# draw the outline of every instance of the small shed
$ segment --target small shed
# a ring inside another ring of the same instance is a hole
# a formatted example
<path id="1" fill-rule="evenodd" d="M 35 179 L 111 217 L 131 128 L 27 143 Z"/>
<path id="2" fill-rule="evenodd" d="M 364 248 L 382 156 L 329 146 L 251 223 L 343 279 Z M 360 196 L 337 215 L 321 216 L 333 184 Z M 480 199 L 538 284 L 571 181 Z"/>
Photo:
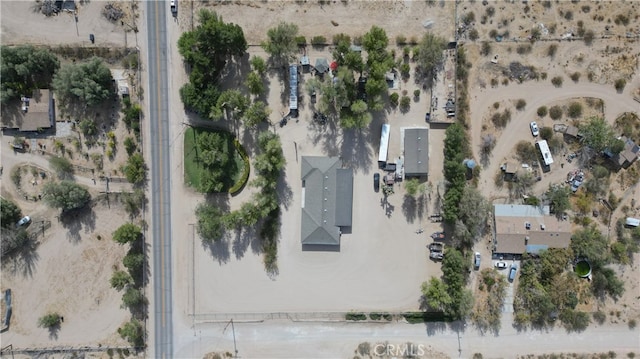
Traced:
<path id="1" fill-rule="evenodd" d="M 329 64 L 327 59 L 325 58 L 318 58 L 319 59 L 316 59 L 315 65 L 314 67 L 317 73 L 321 75 L 325 73 L 329 70 Z"/>
<path id="2" fill-rule="evenodd" d="M 504 172 L 504 180 L 507 181 L 513 181 L 515 178 L 517 170 L 518 169 L 516 165 L 512 163 L 506 162 L 502 167 L 502 168 Z"/>
<path id="3" fill-rule="evenodd" d="M 305 73 L 309 73 L 310 69 L 310 61 L 308 56 L 307 55 L 303 55 L 300 60 L 300 63 L 302 67 L 302 72 Z"/>
<path id="4" fill-rule="evenodd" d="M 569 125 L 566 129 L 564 133 L 566 135 L 572 137 L 577 138 L 578 136 L 579 129 L 577 127 Z"/>

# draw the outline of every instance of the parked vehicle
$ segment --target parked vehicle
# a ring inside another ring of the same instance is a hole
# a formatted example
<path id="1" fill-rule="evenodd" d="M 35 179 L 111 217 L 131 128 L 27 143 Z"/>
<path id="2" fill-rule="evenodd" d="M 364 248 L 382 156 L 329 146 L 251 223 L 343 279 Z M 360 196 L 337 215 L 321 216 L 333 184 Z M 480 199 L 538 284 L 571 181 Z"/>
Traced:
<path id="1" fill-rule="evenodd" d="M 480 268 L 481 260 L 481 256 L 479 252 L 475 252 L 474 255 L 474 269 L 477 270 Z"/>
<path id="2" fill-rule="evenodd" d="M 430 258 L 436 260 L 442 260 L 444 256 L 445 255 L 441 252 L 431 252 L 430 254 Z"/>
<path id="3" fill-rule="evenodd" d="M 539 134 L 539 129 L 537 123 L 534 121 L 530 123 L 530 127 L 532 135 L 535 137 L 537 137 Z"/>
<path id="4" fill-rule="evenodd" d="M 443 252 L 444 250 L 444 244 L 439 242 L 432 242 L 428 247 L 431 252 Z"/>
<path id="5" fill-rule="evenodd" d="M 509 281 L 512 282 L 514 281 L 517 271 L 517 266 L 516 264 L 512 264 L 512 266 L 511 266 L 508 278 Z"/>
<path id="6" fill-rule="evenodd" d="M 17 228 L 24 226 L 30 223 L 31 222 L 31 218 L 29 216 L 25 216 L 17 222 L 16 227 Z"/>
<path id="7" fill-rule="evenodd" d="M 498 269 L 505 269 L 507 266 L 508 265 L 504 262 L 500 261 L 495 263 L 495 267 Z"/>
<path id="8" fill-rule="evenodd" d="M 434 232 L 433 234 L 432 232 L 431 238 L 435 240 L 444 240 L 445 238 L 445 232 Z"/>
<path id="9" fill-rule="evenodd" d="M 373 177 L 374 185 L 374 189 L 377 193 L 379 191 L 380 181 L 380 174 L 378 173 L 374 173 Z"/>
<path id="10" fill-rule="evenodd" d="M 171 0 L 170 3 L 170 9 L 173 16 L 176 17 L 177 15 L 177 0 Z"/>

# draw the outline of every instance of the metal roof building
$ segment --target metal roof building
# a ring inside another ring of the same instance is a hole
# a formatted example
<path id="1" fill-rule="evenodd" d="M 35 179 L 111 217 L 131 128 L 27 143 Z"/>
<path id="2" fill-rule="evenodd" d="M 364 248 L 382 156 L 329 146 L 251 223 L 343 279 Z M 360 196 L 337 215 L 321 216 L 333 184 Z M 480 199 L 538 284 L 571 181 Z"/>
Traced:
<path id="1" fill-rule="evenodd" d="M 405 160 L 404 164 L 405 168 L 405 176 L 424 176 L 428 175 L 428 158 L 429 160 L 428 132 L 428 128 L 412 128 L 404 130 L 404 154 Z"/>
<path id="2" fill-rule="evenodd" d="M 342 162 L 336 157 L 325 157 L 303 156 L 301 163 L 302 195 L 301 238 L 302 245 L 319 245 L 340 246 L 341 227 L 350 227 L 352 223 L 353 177 L 353 169 L 341 168 Z"/>
<path id="3" fill-rule="evenodd" d="M 290 78 L 290 110 L 298 110 L 298 68 L 296 64 L 290 66 L 289 70 Z"/>
<path id="4" fill-rule="evenodd" d="M 565 248 L 569 246 L 571 237 L 571 228 L 569 222 L 560 220 L 549 213 L 549 206 L 539 207 L 527 205 L 495 204 L 494 209 L 494 234 L 495 242 L 494 253 L 507 254 L 540 253 L 539 251 L 550 248 Z"/>

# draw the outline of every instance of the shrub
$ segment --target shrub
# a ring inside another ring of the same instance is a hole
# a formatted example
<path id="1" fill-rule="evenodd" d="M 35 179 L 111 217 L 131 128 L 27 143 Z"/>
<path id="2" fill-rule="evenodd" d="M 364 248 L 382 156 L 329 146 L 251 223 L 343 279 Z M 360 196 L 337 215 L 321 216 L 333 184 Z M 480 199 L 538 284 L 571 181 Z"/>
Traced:
<path id="1" fill-rule="evenodd" d="M 481 47 L 480 54 L 484 56 L 488 56 L 490 53 L 492 49 L 490 43 L 485 41 L 486 42 L 483 42 Z"/>
<path id="2" fill-rule="evenodd" d="M 523 110 L 526 106 L 526 101 L 523 99 L 518 99 L 516 103 L 516 109 L 520 111 L 521 110 Z"/>
<path id="3" fill-rule="evenodd" d="M 305 46 L 306 46 L 307 42 L 306 37 L 301 35 L 295 37 L 295 41 L 297 45 L 302 47 Z"/>
<path id="4" fill-rule="evenodd" d="M 62 318 L 59 314 L 54 312 L 55 313 L 49 313 L 43 316 L 38 319 L 38 325 L 39 327 L 51 329 L 56 327 L 60 325 Z"/>
<path id="5" fill-rule="evenodd" d="M 547 55 L 550 57 L 554 57 L 556 53 L 558 48 L 557 44 L 550 44 L 547 50 Z"/>
<path id="6" fill-rule="evenodd" d="M 357 313 L 353 312 L 355 313 L 348 313 L 345 315 L 345 319 L 347 320 L 354 321 L 362 321 L 367 319 L 367 315 L 364 313 Z"/>
<path id="7" fill-rule="evenodd" d="M 127 136 L 124 141 L 124 145 L 127 153 L 130 157 L 135 151 L 137 146 L 133 137 Z"/>
<path id="8" fill-rule="evenodd" d="M 409 78 L 410 74 L 410 65 L 407 63 L 403 63 L 400 67 L 401 76 L 404 80 L 405 79 Z"/>
<path id="9" fill-rule="evenodd" d="M 234 139 L 234 145 L 238 153 L 239 153 L 243 160 L 244 165 L 243 172 L 238 181 L 229 189 L 229 194 L 233 195 L 237 194 L 245 185 L 249 177 L 250 171 L 250 163 L 249 158 L 246 152 L 242 146 L 237 139 Z"/>
<path id="10" fill-rule="evenodd" d="M 478 30 L 474 28 L 469 31 L 469 39 L 473 41 L 477 40 L 479 38 L 479 34 Z"/>
<path id="11" fill-rule="evenodd" d="M 401 34 L 399 35 L 397 35 L 395 41 L 397 46 L 406 45 L 407 43 L 407 37 Z"/>
<path id="12" fill-rule="evenodd" d="M 548 111 L 546 106 L 542 106 L 537 109 L 537 115 L 541 117 L 545 117 L 546 116 Z"/>
<path id="13" fill-rule="evenodd" d="M 587 30 L 585 33 L 583 38 L 586 45 L 590 45 L 592 44 L 595 37 L 595 35 L 593 31 L 591 30 Z"/>
<path id="14" fill-rule="evenodd" d="M 615 89 L 619 92 L 622 92 L 624 88 L 626 85 L 626 80 L 622 78 L 618 79 L 617 79 L 614 84 Z"/>
<path id="15" fill-rule="evenodd" d="M 419 98 L 420 94 L 421 94 L 421 90 L 419 89 L 414 90 L 414 94 L 413 92 L 415 98 Z"/>
<path id="16" fill-rule="evenodd" d="M 407 112 L 410 108 L 411 99 L 407 96 L 402 96 L 402 98 L 400 100 L 400 108 L 403 112 Z"/>
<path id="17" fill-rule="evenodd" d="M 493 107 L 493 108 L 497 110 L 498 108 L 499 110 L 500 104 L 499 102 L 498 102 L 494 102 Z"/>
<path id="18" fill-rule="evenodd" d="M 351 38 L 349 35 L 342 33 L 340 33 L 333 36 L 332 41 L 333 45 L 337 45 L 340 43 L 344 43 L 351 44 Z"/>
<path id="19" fill-rule="evenodd" d="M 581 76 L 581 73 L 579 72 L 574 72 L 570 77 L 572 80 L 573 81 L 577 83 L 579 80 Z"/>
<path id="20" fill-rule="evenodd" d="M 549 110 L 549 115 L 553 120 L 557 120 L 561 118 L 563 114 L 563 111 L 561 107 L 557 105 L 550 107 Z"/>
<path id="21" fill-rule="evenodd" d="M 556 87 L 561 87 L 563 82 L 563 78 L 560 76 L 556 76 L 551 79 L 551 83 Z"/>
<path id="22" fill-rule="evenodd" d="M 397 107 L 399 103 L 399 97 L 400 97 L 398 93 L 394 92 L 389 97 L 390 103 L 392 107 Z"/>
<path id="23" fill-rule="evenodd" d="M 325 37 L 321 35 L 317 35 L 319 36 L 314 36 L 311 40 L 312 47 L 313 46 L 317 47 L 324 46 L 327 42 L 327 41 Z"/>
<path id="24" fill-rule="evenodd" d="M 540 135 L 542 139 L 549 141 L 552 139 L 553 135 L 553 129 L 550 127 L 543 127 L 541 128 L 540 129 Z"/>
<path id="25" fill-rule="evenodd" d="M 568 110 L 568 116 L 575 119 L 576 118 L 580 117 L 582 114 L 582 106 L 580 103 L 576 102 L 572 102 L 569 107 Z"/>

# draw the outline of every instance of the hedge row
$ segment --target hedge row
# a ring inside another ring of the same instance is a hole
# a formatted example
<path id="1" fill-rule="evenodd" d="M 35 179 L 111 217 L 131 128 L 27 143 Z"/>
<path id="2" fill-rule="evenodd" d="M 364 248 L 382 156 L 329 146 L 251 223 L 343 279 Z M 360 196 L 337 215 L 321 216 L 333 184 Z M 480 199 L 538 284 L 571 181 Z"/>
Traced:
<path id="1" fill-rule="evenodd" d="M 250 163 L 249 158 L 246 152 L 242 146 L 237 139 L 234 139 L 234 145 L 236 149 L 242 158 L 244 163 L 243 173 L 237 182 L 229 189 L 229 193 L 232 195 L 239 193 L 244 187 L 248 180 L 250 172 Z"/>

